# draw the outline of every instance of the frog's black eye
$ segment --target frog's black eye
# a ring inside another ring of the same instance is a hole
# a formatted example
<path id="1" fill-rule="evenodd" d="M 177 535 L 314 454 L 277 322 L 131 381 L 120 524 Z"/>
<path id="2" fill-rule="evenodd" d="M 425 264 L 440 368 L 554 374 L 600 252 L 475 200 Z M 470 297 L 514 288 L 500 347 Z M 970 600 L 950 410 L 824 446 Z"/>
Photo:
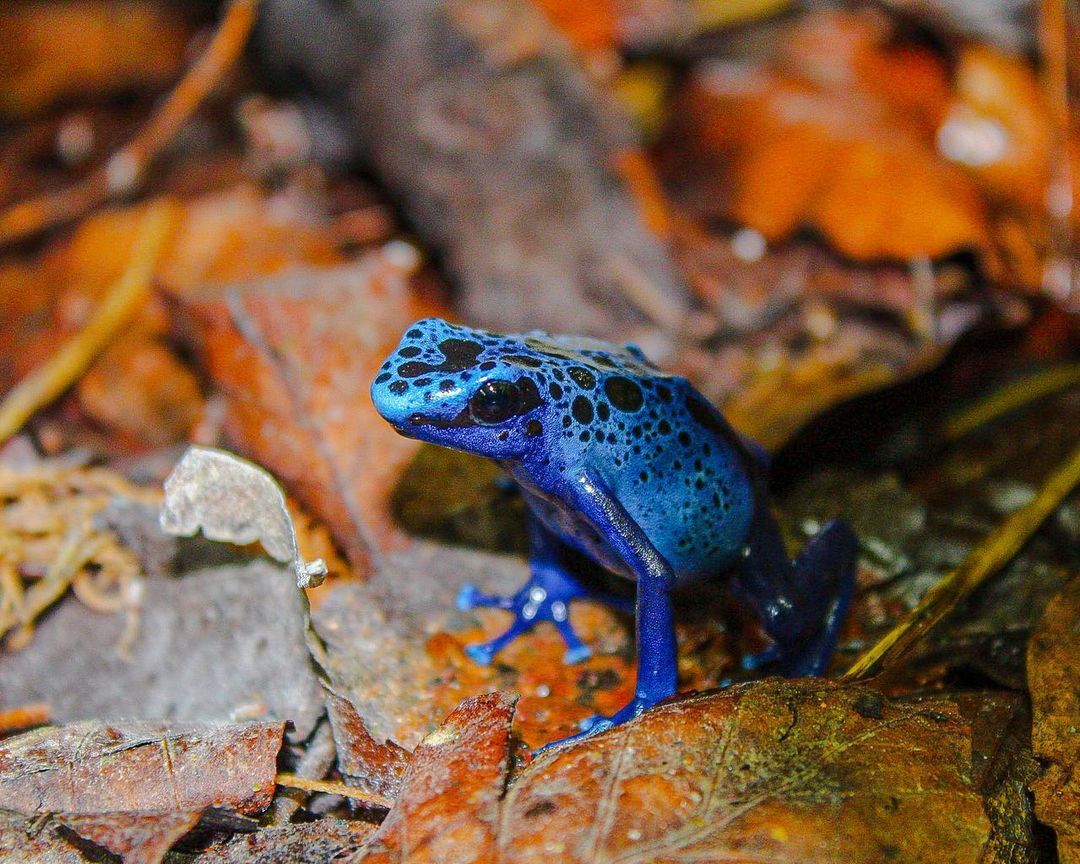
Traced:
<path id="1" fill-rule="evenodd" d="M 469 399 L 469 411 L 472 418 L 481 425 L 493 425 L 503 422 L 519 413 L 522 402 L 521 390 L 512 382 L 501 380 L 490 380 L 481 385 Z"/>

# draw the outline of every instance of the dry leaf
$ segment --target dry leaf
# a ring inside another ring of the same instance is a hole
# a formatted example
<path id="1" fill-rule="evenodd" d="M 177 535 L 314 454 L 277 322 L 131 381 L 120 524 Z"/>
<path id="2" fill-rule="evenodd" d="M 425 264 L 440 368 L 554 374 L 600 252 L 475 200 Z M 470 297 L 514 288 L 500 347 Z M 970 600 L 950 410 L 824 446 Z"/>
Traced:
<path id="1" fill-rule="evenodd" d="M 226 434 L 237 448 L 269 468 L 308 509 L 326 522 L 354 565 L 365 573 L 383 550 L 402 539 L 388 518 L 389 498 L 399 470 L 418 445 L 395 434 L 375 411 L 369 396 L 370 380 L 410 322 L 443 309 L 417 296 L 409 278 L 418 261 L 414 249 L 393 243 L 380 251 L 367 254 L 356 263 L 333 268 L 305 268 L 277 278 L 221 287 L 184 300 L 199 329 L 198 341 L 208 371 L 227 397 Z"/>
<path id="2" fill-rule="evenodd" d="M 259 541 L 274 560 L 292 565 L 300 588 L 315 587 L 322 583 L 328 569 L 322 558 L 306 563 L 298 551 L 296 533 L 282 491 L 270 474 L 258 466 L 225 451 L 192 445 L 178 462 L 164 483 L 165 494 L 160 519 L 162 529 L 167 533 L 178 536 L 193 536 L 201 529 L 205 536 L 216 541 L 244 545 Z"/>
<path id="3" fill-rule="evenodd" d="M 168 4 L 143 0 L 109 0 L 105 2 L 78 1 L 59 4 L 42 2 L 4 4 L 0 11 L 0 32 L 4 35 L 0 61 L 0 113 L 19 116 L 33 113 L 63 100 L 137 88 L 142 89 L 163 86 L 179 72 L 189 31 L 181 16 Z"/>
<path id="4" fill-rule="evenodd" d="M 935 258 L 965 249 L 975 249 L 988 258 L 993 256 L 984 204 L 972 179 L 934 152 L 934 132 L 948 93 L 948 71 L 943 61 L 925 49 L 887 47 L 890 34 L 875 17 L 820 12 L 801 19 L 787 35 L 779 56 L 766 67 L 721 61 L 699 69 L 681 94 L 668 147 L 689 149 L 686 170 L 700 178 L 701 160 L 713 170 L 703 182 L 712 193 L 710 210 L 758 230 L 770 242 L 780 241 L 806 225 L 818 229 L 838 251 L 857 260 Z"/>
<path id="5" fill-rule="evenodd" d="M 351 785 L 392 798 L 398 793 L 402 778 L 409 762 L 409 752 L 390 740 L 380 744 L 369 733 L 364 722 L 352 704 L 347 699 L 328 689 L 327 694 L 327 710 L 337 752 L 338 769 Z"/>
<path id="6" fill-rule="evenodd" d="M 444 862 L 647 862 L 660 861 L 877 862 L 888 860 L 978 862 L 990 832 L 981 794 L 972 785 L 970 727 L 946 697 L 894 702 L 865 687 L 843 687 L 826 682 L 769 680 L 663 705 L 620 727 L 542 756 L 508 780 L 510 705 L 496 694 L 469 700 L 417 748 L 397 802 L 371 843 L 349 862 L 397 860 Z"/>
<path id="7" fill-rule="evenodd" d="M 1075 578 L 1048 605 L 1029 643 L 1027 667 L 1033 714 L 1032 740 L 1035 755 L 1046 764 L 1042 776 L 1033 783 L 1036 812 L 1040 820 L 1052 827 L 1057 834 L 1058 857 L 1063 864 L 1077 864 L 1080 860 L 1080 717 L 1080 578 Z"/>
<path id="8" fill-rule="evenodd" d="M 146 717 L 182 721 L 223 721 L 236 717 L 290 721 L 289 740 L 304 741 L 311 735 L 323 710 L 322 691 L 313 671 L 305 639 L 306 604 L 302 594 L 278 565 L 260 559 L 247 564 L 209 568 L 174 578 L 149 578 L 143 588 L 138 631 L 130 645 L 130 659 L 119 656 L 114 648 L 126 629 L 124 614 L 104 615 L 87 610 L 75 597 L 64 600 L 42 621 L 30 650 L 0 655 L 0 709 L 39 700 L 50 704 L 53 722 L 64 723 L 103 717 Z M 185 550 L 189 558 L 195 550 L 205 560 L 209 543 Z"/>
<path id="9" fill-rule="evenodd" d="M 190 812 L 174 812 L 83 814 L 70 814 L 59 817 L 60 823 L 81 837 L 118 855 L 125 864 L 158 864 L 175 842 L 193 828 L 199 820 L 202 811 L 197 810 Z"/>
<path id="10" fill-rule="evenodd" d="M 228 806 L 245 814 L 266 808 L 274 792 L 277 753 L 281 746 L 284 724 L 275 722 L 236 724 L 167 724 L 144 721 L 110 724 L 90 721 L 63 727 L 36 730 L 0 742 L 0 807 L 29 815 L 45 813 L 96 814 L 122 811 L 189 811 Z"/>

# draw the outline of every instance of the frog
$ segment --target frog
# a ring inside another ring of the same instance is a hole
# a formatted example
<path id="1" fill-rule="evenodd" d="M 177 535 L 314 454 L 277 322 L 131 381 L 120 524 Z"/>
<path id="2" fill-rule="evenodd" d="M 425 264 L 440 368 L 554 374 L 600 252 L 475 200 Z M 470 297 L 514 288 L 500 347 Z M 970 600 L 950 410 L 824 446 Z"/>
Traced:
<path id="1" fill-rule="evenodd" d="M 771 644 L 763 651 L 743 658 L 744 668 L 793 677 L 823 675 L 852 599 L 858 556 L 858 539 L 842 520 L 827 522 L 792 560 L 769 501 L 767 452 L 737 432 L 687 378 L 660 370 L 639 348 L 581 336 L 559 336 L 540 331 L 503 335 L 433 317 L 412 323 L 374 377 L 370 393 L 376 410 L 400 435 L 493 459 L 519 488 L 528 512 L 529 579 L 511 596 L 491 595 L 468 583 L 456 595 L 459 610 L 491 607 L 511 613 L 512 621 L 499 637 L 465 647 L 473 661 L 488 665 L 502 649 L 543 621 L 554 625 L 566 646 L 565 663 L 580 663 L 592 654 L 572 626 L 568 608 L 573 601 L 598 598 L 627 608 L 625 599 L 584 578 L 577 562 L 585 561 L 633 582 L 637 678 L 631 702 L 611 716 L 597 716 L 583 722 L 583 736 L 625 722 L 677 693 L 677 656 L 672 593 L 679 586 L 691 591 L 704 580 L 726 579 L 735 597 L 755 615 Z"/>

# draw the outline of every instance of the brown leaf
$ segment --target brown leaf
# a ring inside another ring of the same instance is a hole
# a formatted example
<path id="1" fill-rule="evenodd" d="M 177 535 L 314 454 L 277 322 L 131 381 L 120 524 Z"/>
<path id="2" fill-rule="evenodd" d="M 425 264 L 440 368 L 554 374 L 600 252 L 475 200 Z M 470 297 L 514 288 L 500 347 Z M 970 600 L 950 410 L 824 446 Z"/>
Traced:
<path id="1" fill-rule="evenodd" d="M 0 811 L 0 859 L 7 864 L 86 864 L 86 859 L 64 834 L 64 828 L 52 822 L 44 824 L 37 820 L 26 819 L 8 811 Z"/>
<path id="2" fill-rule="evenodd" d="M 354 706 L 347 699 L 328 689 L 327 694 L 327 710 L 337 751 L 338 769 L 351 785 L 358 786 L 366 791 L 373 791 L 392 798 L 397 795 L 409 761 L 410 753 L 389 739 L 381 744 L 372 737 Z"/>
<path id="3" fill-rule="evenodd" d="M 465 698 L 498 689 L 522 694 L 515 717 L 516 733 L 533 747 L 574 733 L 580 721 L 596 713 L 612 713 L 633 697 L 632 623 L 600 603 L 574 603 L 570 615 L 581 637 L 594 648 L 594 656 L 579 664 L 564 663 L 565 645 L 551 624 L 543 623 L 505 649 L 490 666 L 480 666 L 465 654 L 463 645 L 492 638 L 509 626 L 509 614 L 497 610 L 457 611 L 454 598 L 459 587 L 467 581 L 495 593 L 514 593 L 529 575 L 523 560 L 417 541 L 410 549 L 389 555 L 368 582 L 336 585 L 314 612 L 315 627 L 328 647 L 327 669 L 336 690 L 353 704 L 376 742 L 390 739 L 411 749 Z M 692 687 L 701 677 L 691 674 Z"/>
<path id="4" fill-rule="evenodd" d="M 199 864 L 329 864 L 359 847 L 375 831 L 375 826 L 367 822 L 323 818 L 313 822 L 288 824 L 282 827 L 264 829 L 254 833 L 236 836 L 225 842 L 213 845 L 198 857 Z"/>
<path id="5" fill-rule="evenodd" d="M 144 0 L 110 0 L 104 3 L 81 0 L 59 4 L 35 2 L 4 5 L 0 12 L 0 33 L 4 33 L 4 49 L 0 54 L 0 114 L 28 115 L 70 97 L 163 85 L 179 71 L 189 31 L 180 16 L 166 4 Z"/>
<path id="6" fill-rule="evenodd" d="M 629 862 L 675 861 L 878 862 L 892 858 L 945 862 L 978 861 L 990 831 L 981 795 L 972 783 L 970 727 L 947 697 L 895 702 L 866 687 L 845 687 L 830 682 L 767 680 L 721 692 L 689 698 L 652 709 L 633 722 L 542 756 L 507 782 L 509 705 L 494 695 L 469 702 L 417 749 L 399 799 L 360 861 L 408 855 L 410 861 Z"/>
<path id="7" fill-rule="evenodd" d="M 442 309 L 415 296 L 408 279 L 412 263 L 401 258 L 401 247 L 388 247 L 353 264 L 333 268 L 300 270 L 274 280 L 238 285 L 186 300 L 200 331 L 199 341 L 209 373 L 228 396 L 226 433 L 235 446 L 274 473 L 314 513 L 324 519 L 355 565 L 365 572 L 381 551 L 401 540 L 388 518 L 389 497 L 399 470 L 418 445 L 397 435 L 376 413 L 367 392 L 382 361 L 412 321 Z"/>
<path id="8" fill-rule="evenodd" d="M 515 700 L 497 692 L 468 699 L 446 718 L 445 722 L 421 742 L 410 761 L 398 799 L 359 860 L 435 862 L 442 864 L 492 860 L 499 805 L 509 764 L 511 724 Z"/>
<path id="9" fill-rule="evenodd" d="M 962 169 L 940 157 L 934 149 L 934 131 L 948 95 L 948 71 L 943 61 L 923 48 L 889 48 L 890 33 L 878 17 L 819 12 L 805 17 L 786 33 L 779 55 L 766 65 L 717 64 L 700 70 L 683 92 L 669 146 L 692 151 L 686 168 L 700 177 L 701 159 L 714 168 L 704 181 L 713 212 L 754 228 L 770 241 L 780 241 L 802 227 L 816 228 L 840 252 L 858 260 L 936 258 L 970 247 L 992 258 L 986 209 L 975 185 Z"/>
<path id="10" fill-rule="evenodd" d="M 1029 643 L 1027 671 L 1033 711 L 1032 737 L 1035 754 L 1047 764 L 1042 775 L 1032 786 L 1037 816 L 1057 832 L 1058 854 L 1062 864 L 1077 864 L 1080 860 L 1080 747 L 1077 742 L 1080 721 L 1080 577 L 1071 581 L 1048 605 Z"/>
<path id="11" fill-rule="evenodd" d="M 275 790 L 276 757 L 282 741 L 283 724 L 271 722 L 239 724 L 169 724 L 141 721 L 113 724 L 89 721 L 68 726 L 37 730 L 0 742 L 0 806 L 28 815 L 44 813 L 97 814 L 121 811 L 198 811 L 213 806 L 227 806 L 246 814 L 266 808 Z"/>
<path id="12" fill-rule="evenodd" d="M 124 864 L 158 864 L 176 841 L 193 828 L 200 818 L 201 809 L 190 812 L 131 812 L 92 814 L 68 814 L 59 817 L 58 821 L 79 836 L 120 856 Z"/>

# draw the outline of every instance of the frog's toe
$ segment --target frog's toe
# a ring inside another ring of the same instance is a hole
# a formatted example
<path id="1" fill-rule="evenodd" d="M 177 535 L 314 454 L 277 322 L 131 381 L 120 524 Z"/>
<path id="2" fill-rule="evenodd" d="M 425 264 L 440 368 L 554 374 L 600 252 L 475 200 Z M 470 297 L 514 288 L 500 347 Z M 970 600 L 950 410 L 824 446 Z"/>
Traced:
<path id="1" fill-rule="evenodd" d="M 592 656 L 592 650 L 586 645 L 581 644 L 568 649 L 564 656 L 564 662 L 568 665 L 572 665 L 584 661 Z"/>
<path id="2" fill-rule="evenodd" d="M 616 725 L 612 718 L 603 715 L 597 714 L 583 720 L 579 722 L 578 727 L 587 735 L 597 734 L 611 728 Z"/>
<path id="3" fill-rule="evenodd" d="M 633 719 L 641 714 L 646 710 L 656 704 L 654 700 L 637 697 L 611 716 L 595 715 L 580 722 L 579 727 L 587 734 L 595 734 Z"/>
<path id="4" fill-rule="evenodd" d="M 744 655 L 741 660 L 741 665 L 744 670 L 752 672 L 767 666 L 771 664 L 780 658 L 780 653 L 779 648 L 775 645 L 773 645 L 758 653 Z"/>
<path id="5" fill-rule="evenodd" d="M 475 662 L 480 665 L 486 666 L 490 665 L 494 657 L 495 651 L 490 643 L 480 643 L 478 644 L 466 645 L 464 649 L 467 655 Z"/>
<path id="6" fill-rule="evenodd" d="M 564 656 L 564 661 L 568 666 L 577 663 L 589 658 L 592 654 L 591 649 L 581 641 L 575 632 L 569 620 L 567 611 L 564 605 L 560 603 L 561 609 L 558 614 L 552 615 L 552 620 L 567 646 L 567 651 Z"/>
<path id="7" fill-rule="evenodd" d="M 474 585 L 468 584 L 464 584 L 460 588 L 457 594 L 456 601 L 457 610 L 466 611 L 473 609 L 475 605 L 475 601 L 478 591 Z"/>
<path id="8" fill-rule="evenodd" d="M 482 592 L 473 585 L 468 583 L 461 586 L 456 597 L 456 607 L 463 612 L 476 608 L 485 607 L 505 609 L 512 609 L 514 603 L 513 598 L 486 594 Z"/>

